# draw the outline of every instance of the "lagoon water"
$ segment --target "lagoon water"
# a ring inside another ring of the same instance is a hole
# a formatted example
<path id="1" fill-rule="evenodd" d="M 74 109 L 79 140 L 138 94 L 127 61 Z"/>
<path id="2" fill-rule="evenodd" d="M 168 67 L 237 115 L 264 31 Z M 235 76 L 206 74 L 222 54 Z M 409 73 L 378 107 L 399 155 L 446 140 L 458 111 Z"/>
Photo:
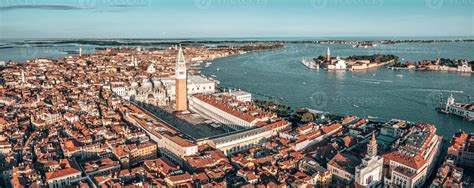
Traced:
<path id="1" fill-rule="evenodd" d="M 258 97 L 271 96 L 273 100 L 289 105 L 294 109 L 300 107 L 307 107 L 343 115 L 355 115 L 363 117 L 371 117 L 386 120 L 395 118 L 418 122 L 427 122 L 435 124 L 438 129 L 438 133 L 448 140 L 459 128 L 469 132 L 474 132 L 474 123 L 465 121 L 460 118 L 438 113 L 434 109 L 438 103 L 441 93 L 445 99 L 452 93 L 458 101 L 467 102 L 467 95 L 474 96 L 474 75 L 453 73 L 408 71 L 397 71 L 381 68 L 364 72 L 333 72 L 309 70 L 298 62 L 304 57 L 308 58 L 324 55 L 329 47 L 333 56 L 345 57 L 351 55 L 393 54 L 399 56 L 404 61 L 412 61 L 426 59 L 434 59 L 438 57 L 474 60 L 474 43 L 448 43 L 426 44 L 403 44 L 381 45 L 373 49 L 358 49 L 348 45 L 291 44 L 287 44 L 284 48 L 267 51 L 256 52 L 215 60 L 211 66 L 202 70 L 206 76 L 216 75 L 222 86 L 229 88 L 238 88 L 252 92 Z M 0 60 L 10 60 L 23 61 L 37 57 L 57 58 L 66 56 L 71 51 L 78 50 L 79 44 L 66 44 L 55 45 L 31 46 L 29 44 L 0 49 Z M 82 45 L 85 53 L 93 53 L 96 46 L 92 45 Z"/>
<path id="2" fill-rule="evenodd" d="M 474 97 L 474 75 L 453 73 L 410 71 L 399 71 L 382 68 L 361 72 L 330 72 L 323 70 L 309 70 L 298 62 L 304 57 L 309 58 L 325 54 L 328 46 L 331 50 L 332 56 L 367 55 L 379 53 L 396 55 L 405 61 L 413 61 L 427 59 L 434 59 L 438 57 L 474 60 L 474 43 L 441 43 L 437 44 L 404 44 L 382 45 L 372 49 L 360 49 L 354 48 L 350 45 L 289 44 L 281 49 L 259 52 L 253 52 L 237 56 L 215 60 L 212 65 L 202 71 L 206 76 L 215 75 L 223 87 L 230 88 L 238 88 L 255 93 L 257 97 L 268 98 L 270 95 L 272 99 L 291 106 L 294 109 L 300 107 L 307 107 L 343 115 L 356 115 L 362 117 L 370 117 L 385 120 L 395 118 L 418 122 L 427 122 L 437 125 L 438 133 L 448 140 L 457 130 L 462 129 L 468 132 L 474 132 L 474 123 L 465 121 L 461 118 L 438 113 L 434 108 L 439 104 L 440 94 L 446 99 L 451 93 L 458 101 L 467 102 L 469 95 Z"/>

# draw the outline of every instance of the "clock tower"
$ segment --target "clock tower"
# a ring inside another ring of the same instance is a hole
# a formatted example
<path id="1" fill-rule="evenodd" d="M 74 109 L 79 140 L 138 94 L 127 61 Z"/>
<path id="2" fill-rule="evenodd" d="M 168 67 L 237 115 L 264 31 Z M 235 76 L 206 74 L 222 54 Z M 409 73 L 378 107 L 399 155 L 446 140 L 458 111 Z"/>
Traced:
<path id="1" fill-rule="evenodd" d="M 187 98 L 187 76 L 186 63 L 182 48 L 180 46 L 178 53 L 176 61 L 176 67 L 175 71 L 176 81 L 176 103 L 175 110 L 178 111 L 185 111 L 188 109 Z"/>

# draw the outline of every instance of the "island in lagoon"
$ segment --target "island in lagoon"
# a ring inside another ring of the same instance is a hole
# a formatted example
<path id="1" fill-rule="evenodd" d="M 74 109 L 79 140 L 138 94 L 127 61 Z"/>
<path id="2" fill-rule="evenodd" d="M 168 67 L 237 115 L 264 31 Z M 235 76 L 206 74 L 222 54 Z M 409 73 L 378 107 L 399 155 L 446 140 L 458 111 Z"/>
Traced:
<path id="1" fill-rule="evenodd" d="M 300 62 L 310 69 L 317 69 L 322 68 L 328 70 L 347 70 L 356 71 L 365 70 L 369 69 L 382 67 L 393 63 L 399 60 L 398 56 L 388 54 L 388 55 L 381 54 L 367 55 L 354 55 L 344 58 L 338 56 L 335 58 L 331 57 L 330 50 L 328 47 L 327 52 L 325 57 L 321 55 L 316 58 L 310 59 L 312 60 L 304 59 Z"/>
<path id="2" fill-rule="evenodd" d="M 472 61 L 468 62 L 467 60 L 463 59 L 454 60 L 445 58 L 439 58 L 435 60 L 425 60 L 417 62 L 398 62 L 389 68 L 396 70 L 409 70 L 432 71 L 436 71 L 455 72 L 470 73 L 474 73 L 473 64 L 474 66 L 474 61 Z"/>

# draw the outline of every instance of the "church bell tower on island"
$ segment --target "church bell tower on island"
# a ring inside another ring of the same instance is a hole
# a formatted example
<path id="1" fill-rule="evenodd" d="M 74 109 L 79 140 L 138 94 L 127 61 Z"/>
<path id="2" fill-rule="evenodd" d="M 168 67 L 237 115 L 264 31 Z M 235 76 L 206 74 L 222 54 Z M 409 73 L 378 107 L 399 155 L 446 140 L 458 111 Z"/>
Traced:
<path id="1" fill-rule="evenodd" d="M 176 80 L 176 103 L 175 110 L 178 111 L 187 111 L 188 107 L 187 96 L 187 76 L 186 63 L 182 48 L 180 46 L 176 61 L 176 68 L 175 72 Z"/>

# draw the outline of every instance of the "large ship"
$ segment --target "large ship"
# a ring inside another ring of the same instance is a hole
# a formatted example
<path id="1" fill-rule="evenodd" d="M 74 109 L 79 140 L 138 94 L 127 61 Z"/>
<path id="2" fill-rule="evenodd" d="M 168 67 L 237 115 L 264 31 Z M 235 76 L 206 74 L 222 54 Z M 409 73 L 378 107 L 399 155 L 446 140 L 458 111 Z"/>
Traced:
<path id="1" fill-rule="evenodd" d="M 301 61 L 301 63 L 309 69 L 312 69 L 319 70 L 319 64 L 315 61 L 312 59 L 307 59 L 303 58 Z"/>

